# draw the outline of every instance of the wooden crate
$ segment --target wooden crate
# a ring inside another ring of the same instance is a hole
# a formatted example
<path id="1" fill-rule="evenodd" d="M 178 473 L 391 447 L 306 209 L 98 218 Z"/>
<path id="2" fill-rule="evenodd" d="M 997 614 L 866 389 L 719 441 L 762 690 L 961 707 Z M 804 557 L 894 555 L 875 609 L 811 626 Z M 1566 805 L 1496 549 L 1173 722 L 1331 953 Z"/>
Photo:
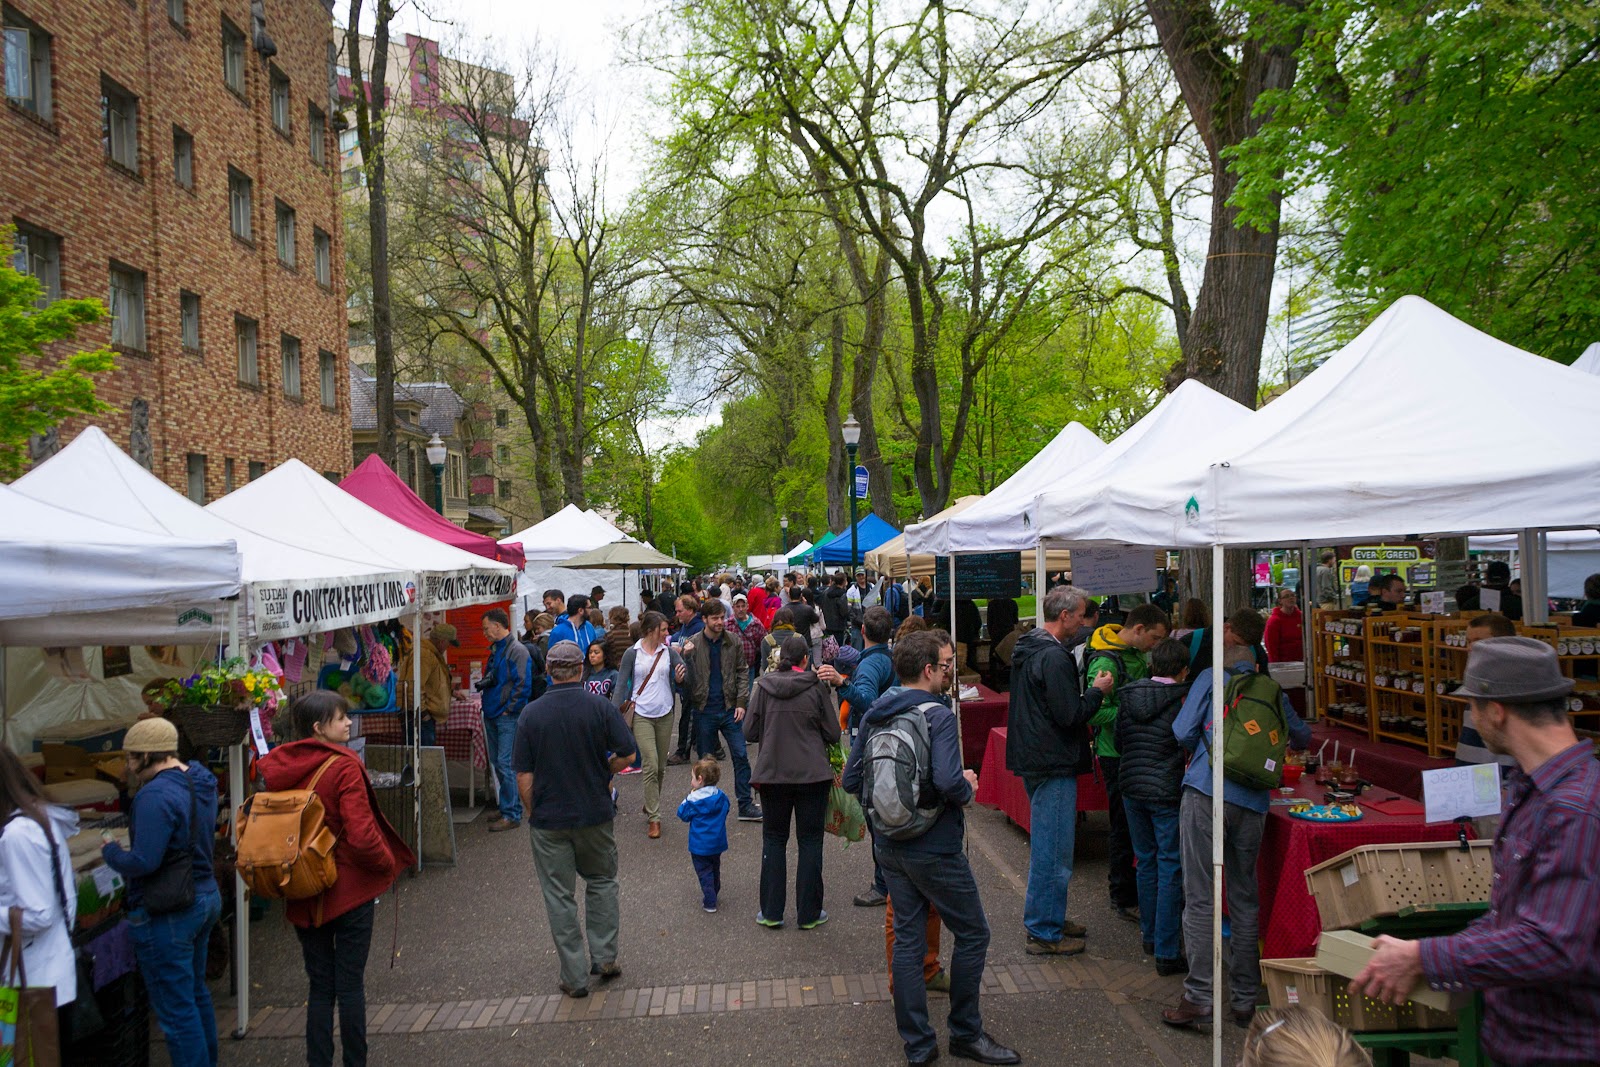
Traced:
<path id="1" fill-rule="evenodd" d="M 1372 919 L 1394 915 L 1406 907 L 1487 901 L 1493 885 L 1492 842 L 1476 841 L 1463 851 L 1458 841 L 1366 845 L 1356 848 L 1306 870 L 1307 888 L 1317 902 L 1323 930 L 1352 929 Z"/>

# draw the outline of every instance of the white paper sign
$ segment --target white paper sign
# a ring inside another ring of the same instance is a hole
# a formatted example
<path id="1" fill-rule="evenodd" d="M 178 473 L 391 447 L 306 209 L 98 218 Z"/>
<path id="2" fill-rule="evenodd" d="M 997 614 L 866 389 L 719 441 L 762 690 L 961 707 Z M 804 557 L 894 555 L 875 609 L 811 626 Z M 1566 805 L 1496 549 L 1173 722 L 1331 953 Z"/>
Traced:
<path id="1" fill-rule="evenodd" d="M 259 708 L 252 707 L 250 714 L 250 726 L 253 742 L 259 756 L 265 756 L 268 752 L 268 747 L 261 722 Z"/>
<path id="2" fill-rule="evenodd" d="M 1100 547 L 1096 548 L 1072 548 L 1072 583 L 1075 587 L 1097 595 L 1150 591 L 1157 588 L 1154 551 L 1147 548 Z"/>
<path id="3" fill-rule="evenodd" d="M 1499 611 L 1501 607 L 1501 591 L 1493 588 L 1482 587 L 1479 594 L 1479 606 L 1482 611 L 1491 612 Z"/>
<path id="4" fill-rule="evenodd" d="M 1499 815 L 1501 811 L 1501 793 L 1500 766 L 1496 763 L 1422 771 L 1426 823 L 1450 822 L 1462 817 L 1475 818 Z"/>
<path id="5" fill-rule="evenodd" d="M 1443 614 L 1447 611 L 1445 603 L 1447 594 L 1444 590 L 1425 592 L 1421 594 L 1421 604 L 1423 612 L 1435 614 Z"/>
<path id="6" fill-rule="evenodd" d="M 109 899 L 121 885 L 121 881 L 116 872 L 109 867 L 102 865 L 91 869 L 91 877 L 98 893 L 104 899 Z"/>

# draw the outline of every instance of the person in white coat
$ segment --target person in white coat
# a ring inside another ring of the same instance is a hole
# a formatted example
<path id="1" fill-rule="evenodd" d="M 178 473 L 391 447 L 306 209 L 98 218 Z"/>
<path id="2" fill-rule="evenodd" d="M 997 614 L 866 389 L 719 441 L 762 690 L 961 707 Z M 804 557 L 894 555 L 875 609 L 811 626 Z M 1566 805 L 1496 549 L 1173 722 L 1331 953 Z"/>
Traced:
<path id="1" fill-rule="evenodd" d="M 54 987 L 58 1010 L 76 999 L 78 989 L 71 929 L 76 920 L 76 897 L 68 839 L 78 831 L 77 813 L 49 805 L 38 782 L 9 747 L 0 744 L 0 923 L 9 932 L 9 909 L 20 908 L 23 940 L 23 960 L 30 987 Z M 52 873 L 52 851 L 56 870 Z"/>

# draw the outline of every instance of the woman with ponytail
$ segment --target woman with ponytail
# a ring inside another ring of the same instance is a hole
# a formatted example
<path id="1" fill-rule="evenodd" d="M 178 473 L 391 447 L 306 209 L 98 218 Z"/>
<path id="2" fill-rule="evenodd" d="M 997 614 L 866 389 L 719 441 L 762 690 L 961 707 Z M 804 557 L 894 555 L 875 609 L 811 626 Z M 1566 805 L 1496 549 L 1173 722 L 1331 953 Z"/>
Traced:
<path id="1" fill-rule="evenodd" d="M 744 726 L 747 741 L 760 746 L 752 770 L 752 781 L 760 787 L 763 816 L 763 846 L 758 923 L 768 927 L 782 926 L 786 903 L 786 855 L 792 817 L 798 840 L 799 858 L 796 880 L 797 922 L 801 929 L 812 929 L 826 921 L 822 872 L 823 837 L 828 795 L 834 776 L 827 748 L 840 740 L 841 733 L 828 685 L 819 681 L 809 663 L 809 641 L 792 633 L 779 646 L 779 668 L 761 676 L 754 685 Z"/>

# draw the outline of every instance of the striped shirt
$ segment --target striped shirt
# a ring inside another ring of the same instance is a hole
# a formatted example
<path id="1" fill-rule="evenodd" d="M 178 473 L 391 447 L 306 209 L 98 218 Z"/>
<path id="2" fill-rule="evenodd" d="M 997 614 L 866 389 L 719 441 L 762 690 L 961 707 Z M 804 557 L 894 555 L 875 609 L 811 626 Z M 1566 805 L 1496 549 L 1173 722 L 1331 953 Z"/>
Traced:
<path id="1" fill-rule="evenodd" d="M 1504 813 L 1494 847 L 1494 881 L 1488 913 L 1459 934 L 1420 941 L 1423 972 L 1434 989 L 1484 991 L 1485 1016 L 1480 1035 L 1483 1048 L 1494 1062 L 1512 1067 L 1535 1064 L 1593 1064 L 1600 1049 L 1600 768 L 1589 740 L 1582 740 L 1529 773 L 1513 772 L 1507 788 Z"/>

